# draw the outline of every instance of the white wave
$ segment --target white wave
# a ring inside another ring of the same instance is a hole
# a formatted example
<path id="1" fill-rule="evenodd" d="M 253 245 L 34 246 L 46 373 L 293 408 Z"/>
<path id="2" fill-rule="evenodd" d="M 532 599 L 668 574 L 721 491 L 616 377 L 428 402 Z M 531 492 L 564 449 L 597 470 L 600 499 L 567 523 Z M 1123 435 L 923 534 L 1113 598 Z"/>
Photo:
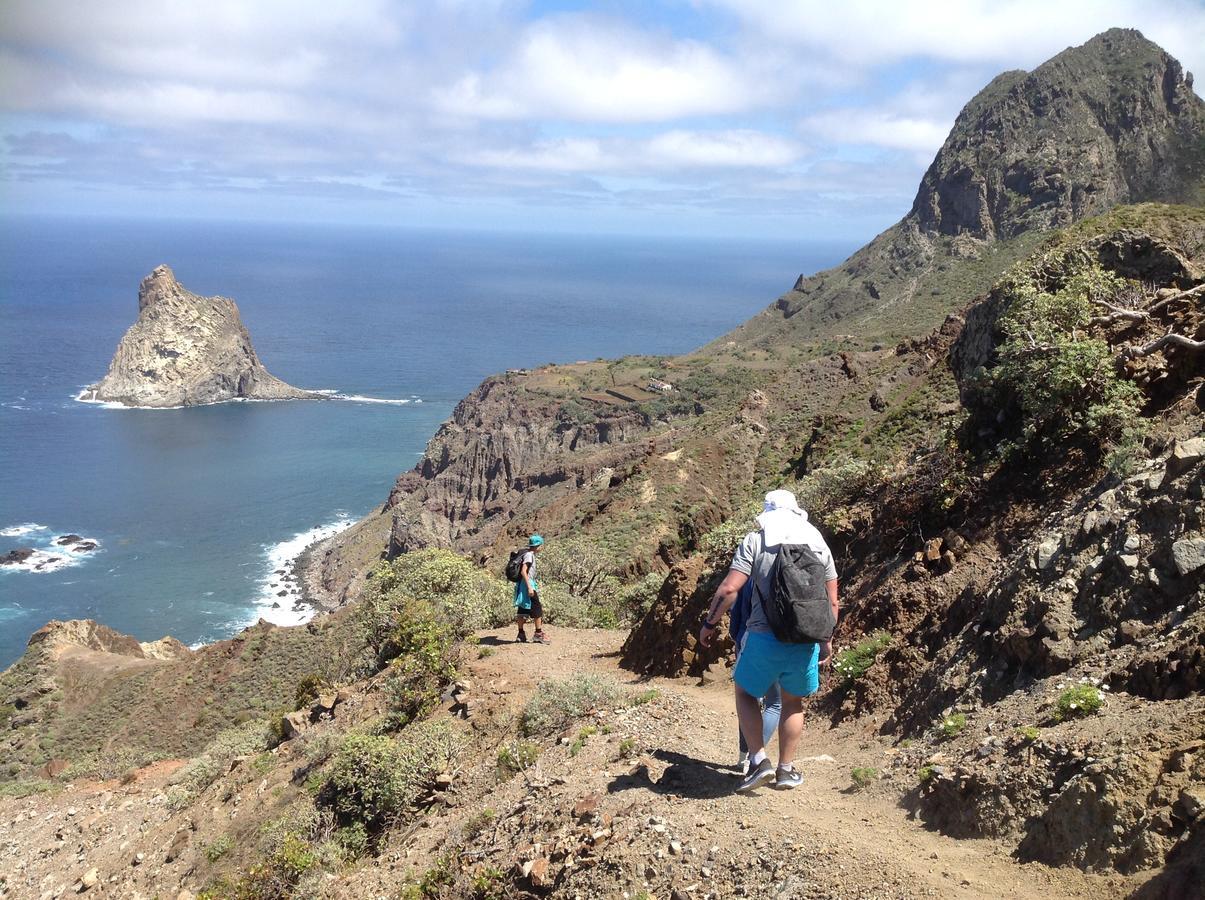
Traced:
<path id="1" fill-rule="evenodd" d="M 401 399 L 376 398 L 359 395 L 348 395 L 336 393 L 331 395 L 332 399 L 341 400 L 350 402 L 397 405 L 405 405 L 415 402 L 421 402 L 421 400 Z"/>
<path id="2" fill-rule="evenodd" d="M 42 574 L 54 572 L 77 564 L 81 561 L 80 557 L 67 553 L 56 554 L 46 550 L 34 550 L 24 559 L 19 562 L 7 563 L 0 567 L 0 571 L 23 572 Z"/>
<path id="3" fill-rule="evenodd" d="M 32 534 L 49 530 L 47 526 L 35 523 L 26 523 L 1 529 L 0 530 L 0 537 L 23 537 Z"/>
<path id="4" fill-rule="evenodd" d="M 73 399 L 77 402 L 96 405 L 103 409 L 126 410 L 176 410 L 202 406 L 220 405 L 226 403 L 263 403 L 290 402 L 283 400 L 238 397 L 209 403 L 163 407 L 157 406 L 153 407 L 130 405 L 115 401 L 104 401 L 95 398 L 95 391 L 84 388 Z M 361 403 L 397 405 L 404 405 L 424 402 L 415 395 L 405 399 L 382 398 L 344 394 L 335 389 L 317 389 L 309 392 L 325 396 L 330 399 Z M 27 407 L 13 407 L 21 410 Z"/>
<path id="5" fill-rule="evenodd" d="M 42 543 L 41 547 L 34 548 L 21 561 L 7 563 L 0 567 L 0 572 L 22 572 L 38 574 L 52 573 L 82 563 L 100 549 L 100 542 L 96 539 L 84 537 L 67 544 L 58 544 L 62 536 L 57 536 L 48 541 L 42 533 L 49 529 L 45 527 L 31 523 L 26 525 L 5 529 L 1 534 L 12 537 L 27 537 L 33 534 L 37 534 Z"/>
<path id="6" fill-rule="evenodd" d="M 249 624 L 262 618 L 276 625 L 297 625 L 309 621 L 314 615 L 313 608 L 304 603 L 296 568 L 298 559 L 307 548 L 350 527 L 355 521 L 342 512 L 334 521 L 296 534 L 287 540 L 263 548 L 266 561 L 265 573 L 259 581 L 260 591 L 254 601 L 255 607 Z"/>

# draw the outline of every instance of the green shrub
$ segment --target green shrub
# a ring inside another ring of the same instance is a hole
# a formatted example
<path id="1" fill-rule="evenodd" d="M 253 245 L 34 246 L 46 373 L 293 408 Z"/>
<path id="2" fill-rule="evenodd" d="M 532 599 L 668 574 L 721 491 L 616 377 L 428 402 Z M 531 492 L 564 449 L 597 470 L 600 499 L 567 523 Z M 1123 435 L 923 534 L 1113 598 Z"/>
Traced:
<path id="1" fill-rule="evenodd" d="M 578 733 L 576 737 L 569 747 L 569 756 L 576 756 L 584 747 L 588 739 L 592 736 L 597 733 L 597 728 L 593 726 L 584 726 Z"/>
<path id="2" fill-rule="evenodd" d="M 891 643 L 891 636 L 886 632 L 878 632 L 861 641 L 851 648 L 837 653 L 833 663 L 833 669 L 849 683 L 858 680 L 871 668 L 878 654 Z"/>
<path id="3" fill-rule="evenodd" d="M 42 793 L 52 793 L 62 789 L 62 785 L 54 781 L 41 779 L 22 779 L 0 783 L 0 799 L 5 798 L 20 799 Z"/>
<path id="4" fill-rule="evenodd" d="M 1010 274 L 997 289 L 1007 305 L 998 325 L 1005 337 L 998 347 L 996 366 L 975 373 L 967 400 L 972 412 L 965 432 L 970 443 L 982 432 L 996 432 L 1004 455 L 1040 463 L 1054 454 L 1061 459 L 1069 446 L 1108 453 L 1114 466 L 1123 466 L 1143 435 L 1142 396 L 1138 388 L 1124 377 L 1108 344 L 1089 335 L 1089 320 L 1100 311 L 1096 301 L 1118 302 L 1135 287 L 1077 251 L 1047 262 L 1057 274 L 1025 267 Z"/>
<path id="5" fill-rule="evenodd" d="M 636 741 L 632 738 L 624 738 L 620 743 L 618 748 L 619 756 L 625 759 L 630 758 L 635 755 Z"/>
<path id="6" fill-rule="evenodd" d="M 637 706 L 644 705 L 651 702 L 660 696 L 660 692 L 657 689 L 651 688 L 636 694 L 629 699 L 629 706 Z"/>
<path id="7" fill-rule="evenodd" d="M 206 846 L 204 853 L 207 859 L 211 862 L 215 862 L 227 853 L 233 846 L 233 840 L 229 834 L 223 834 Z"/>
<path id="8" fill-rule="evenodd" d="M 519 740 L 508 743 L 499 749 L 496 759 L 499 772 L 503 777 L 507 777 L 529 768 L 534 765 L 539 755 L 540 750 L 538 745 L 530 741 Z"/>
<path id="9" fill-rule="evenodd" d="M 370 837 L 364 823 L 356 821 L 335 830 L 333 837 L 335 842 L 344 858 L 350 860 L 358 859 L 366 855 L 370 848 Z"/>
<path id="10" fill-rule="evenodd" d="M 954 713 L 944 717 L 939 724 L 939 729 L 943 737 L 947 739 L 952 739 L 962 732 L 967 723 L 967 716 L 963 713 Z"/>
<path id="11" fill-rule="evenodd" d="M 395 717 L 395 724 L 404 725 L 430 711 L 436 704 L 443 688 L 455 678 L 459 652 L 454 633 L 434 617 L 430 608 L 419 601 L 408 601 L 398 616 L 384 646 L 384 652 L 392 658 L 388 666 L 389 676 L 384 684 L 388 708 Z"/>
<path id="12" fill-rule="evenodd" d="M 1024 726 L 1017 729 L 1019 735 L 1027 741 L 1032 742 L 1037 740 L 1040 736 L 1040 731 L 1038 727 L 1034 726 Z"/>
<path id="13" fill-rule="evenodd" d="M 1104 693 L 1098 688 L 1089 684 L 1080 684 L 1066 690 L 1060 695 L 1056 703 L 1055 718 L 1060 721 L 1075 718 L 1088 717 L 1098 712 L 1104 705 Z"/>
<path id="14" fill-rule="evenodd" d="M 525 705 L 520 717 L 520 731 L 525 735 L 550 735 L 562 731 L 579 718 L 602 707 L 614 706 L 619 698 L 619 688 L 613 681 L 595 675 L 579 674 L 563 679 L 549 680 L 541 683 Z"/>
<path id="15" fill-rule="evenodd" d="M 871 767 L 856 767 L 851 770 L 851 777 L 853 784 L 854 790 L 861 790 L 871 785 L 878 778 L 878 770 Z"/>
<path id="16" fill-rule="evenodd" d="M 308 843 L 295 835 L 291 835 L 275 849 L 268 857 L 244 873 L 234 882 L 222 879 L 198 895 L 198 900 L 288 900 L 294 896 L 296 887 L 305 875 L 319 866 L 320 860 Z"/>
<path id="17" fill-rule="evenodd" d="M 933 765 L 925 765 L 918 771 L 918 778 L 922 784 L 929 782 L 935 776 L 935 769 Z"/>
<path id="18" fill-rule="evenodd" d="M 361 823 L 372 834 L 406 815 L 417 800 L 431 786 L 434 776 L 445 770 L 454 757 L 456 742 L 447 722 L 421 722 L 406 729 L 398 739 L 355 732 L 348 734 L 334 757 L 330 767 L 328 800 L 341 824 Z"/>
<path id="19" fill-rule="evenodd" d="M 188 805 L 222 774 L 229 770 L 230 762 L 237 757 L 255 754 L 270 749 L 278 743 L 270 725 L 262 721 L 255 721 L 245 725 L 220 732 L 200 755 L 192 759 L 177 771 L 171 781 L 167 796 L 168 806 L 173 809 L 180 809 Z"/>
<path id="20" fill-rule="evenodd" d="M 293 710 L 300 710 L 313 704 L 321 694 L 330 686 L 326 679 L 314 672 L 303 677 L 296 686 Z"/>
<path id="21" fill-rule="evenodd" d="M 641 621 L 655 603 L 665 579 L 665 574 L 651 571 L 635 582 L 626 585 L 620 589 L 617 599 L 620 619 L 623 623 L 632 624 Z"/>
<path id="22" fill-rule="evenodd" d="M 492 866 L 482 866 L 474 875 L 470 885 L 471 895 L 474 900 L 501 900 L 505 895 L 504 872 L 499 868 Z"/>

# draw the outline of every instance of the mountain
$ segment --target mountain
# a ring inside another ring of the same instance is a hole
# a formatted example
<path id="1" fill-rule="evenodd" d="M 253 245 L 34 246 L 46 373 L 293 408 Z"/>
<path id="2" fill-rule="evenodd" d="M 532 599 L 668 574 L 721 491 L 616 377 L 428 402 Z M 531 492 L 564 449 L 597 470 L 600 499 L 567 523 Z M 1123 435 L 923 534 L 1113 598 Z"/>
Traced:
<path id="1" fill-rule="evenodd" d="M 951 309 L 950 294 L 968 298 L 985 290 L 999 271 L 1026 253 L 1040 233 L 1105 211 L 1114 205 L 1150 201 L 1198 204 L 1205 202 L 1205 104 L 1192 90 L 1192 78 L 1172 56 L 1134 30 L 1112 29 L 1059 54 L 1031 72 L 1013 71 L 1000 74 L 964 107 L 921 183 L 909 214 L 838 267 L 797 281 L 793 289 L 762 313 L 710 347 L 719 349 L 730 341 L 757 346 L 806 340 L 837 327 L 876 339 L 890 340 L 932 327 Z"/>
<path id="2" fill-rule="evenodd" d="M 1001 74 L 966 105 L 922 182 L 906 217 L 836 268 L 798 279 L 793 289 L 744 325 L 692 354 L 672 359 L 632 358 L 610 363 L 582 363 L 490 378 L 461 402 L 413 471 L 401 475 L 382 509 L 314 553 L 308 579 L 329 604 L 353 594 L 368 560 L 426 546 L 445 546 L 490 559 L 528 531 L 597 534 L 632 573 L 661 569 L 692 551 L 698 538 L 763 484 L 816 467 L 857 422 L 864 436 L 889 426 L 898 400 L 921 406 L 929 428 L 958 409 L 954 379 L 927 380 L 934 356 L 908 348 L 991 287 L 1004 271 L 1033 252 L 1049 229 L 1099 213 L 1121 202 L 1205 200 L 1205 106 L 1177 61 L 1136 31 L 1115 29 L 1060 54 L 1032 71 Z M 648 391 L 653 380 L 675 386 L 669 395 Z"/>
<path id="3" fill-rule="evenodd" d="M 139 317 L 120 341 L 105 378 L 81 392 L 80 399 L 144 407 L 174 407 L 206 404 L 235 399 L 279 400 L 292 399 L 322 399 L 324 395 L 294 388 L 268 373 L 258 357 L 234 301 L 220 296 L 201 297 L 184 289 L 168 266 L 160 265 L 143 280 L 139 289 Z"/>

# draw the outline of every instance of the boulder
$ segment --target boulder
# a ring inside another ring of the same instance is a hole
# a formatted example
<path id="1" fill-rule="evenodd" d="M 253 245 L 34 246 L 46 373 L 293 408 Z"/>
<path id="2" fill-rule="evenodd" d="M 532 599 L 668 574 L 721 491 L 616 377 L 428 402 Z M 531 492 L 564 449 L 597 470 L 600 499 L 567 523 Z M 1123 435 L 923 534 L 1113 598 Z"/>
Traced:
<path id="1" fill-rule="evenodd" d="M 1167 480 L 1174 479 L 1205 458 L 1205 437 L 1197 437 L 1188 440 L 1176 442 L 1166 462 L 1165 472 Z"/>
<path id="2" fill-rule="evenodd" d="M 1205 536 L 1198 536 L 1174 541 L 1172 547 L 1172 556 L 1178 572 L 1182 576 L 1186 576 L 1205 566 Z"/>
<path id="3" fill-rule="evenodd" d="M 310 721 L 307 713 L 300 711 L 296 711 L 283 716 L 281 720 L 281 731 L 286 739 L 292 739 L 310 727 Z"/>

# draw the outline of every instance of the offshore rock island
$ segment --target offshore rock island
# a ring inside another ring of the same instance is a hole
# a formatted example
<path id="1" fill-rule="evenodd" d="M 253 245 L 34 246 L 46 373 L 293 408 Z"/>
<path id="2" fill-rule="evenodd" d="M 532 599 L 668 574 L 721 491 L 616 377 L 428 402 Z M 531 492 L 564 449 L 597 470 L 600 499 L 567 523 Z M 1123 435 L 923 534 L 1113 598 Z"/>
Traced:
<path id="1" fill-rule="evenodd" d="M 157 266 L 139 285 L 139 318 L 121 339 L 105 378 L 81 392 L 80 401 L 114 402 L 137 407 L 163 408 L 209 404 L 237 399 L 258 400 L 325 399 L 325 394 L 295 388 L 270 374 L 259 359 L 234 300 L 219 296 L 201 297 L 185 289 L 166 265 Z"/>

